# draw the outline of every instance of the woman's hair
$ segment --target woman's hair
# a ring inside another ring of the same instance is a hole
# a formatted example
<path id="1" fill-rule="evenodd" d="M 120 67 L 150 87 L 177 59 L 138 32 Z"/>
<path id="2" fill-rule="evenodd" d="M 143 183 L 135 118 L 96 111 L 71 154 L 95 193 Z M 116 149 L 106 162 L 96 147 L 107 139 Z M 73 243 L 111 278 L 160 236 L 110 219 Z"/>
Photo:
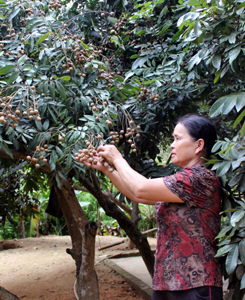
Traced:
<path id="1" fill-rule="evenodd" d="M 179 123 L 183 124 L 186 128 L 191 137 L 196 141 L 199 139 L 203 139 L 205 144 L 204 145 L 204 150 L 206 153 L 206 158 L 209 158 L 211 154 L 211 150 L 217 138 L 216 131 L 214 124 L 208 119 L 204 117 L 198 115 L 192 114 L 187 114 L 179 119 L 178 122 Z"/>

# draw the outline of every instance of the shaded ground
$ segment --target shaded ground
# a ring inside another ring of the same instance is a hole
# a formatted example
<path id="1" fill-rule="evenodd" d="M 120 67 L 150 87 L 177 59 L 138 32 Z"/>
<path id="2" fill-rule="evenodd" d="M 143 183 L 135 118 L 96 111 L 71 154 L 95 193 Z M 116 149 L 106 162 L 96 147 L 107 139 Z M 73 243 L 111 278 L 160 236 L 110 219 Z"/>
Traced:
<path id="1" fill-rule="evenodd" d="M 21 299 L 28 300 L 77 300 L 74 293 L 75 271 L 75 264 L 71 256 L 66 253 L 66 248 L 71 248 L 71 241 L 69 236 L 47 236 L 38 238 L 30 238 L 7 242 L 14 246 L 21 246 L 19 248 L 3 250 L 9 246 L 5 243 L 2 245 L 3 251 L 0 251 L 0 286 L 13 293 Z M 99 280 L 100 292 L 100 300 L 116 299 L 125 300 L 131 300 L 142 299 L 121 276 L 112 270 L 103 262 L 107 257 L 122 253 L 128 250 L 127 243 L 125 243 L 100 251 L 97 248 L 106 245 L 122 240 L 122 238 L 109 236 L 96 236 L 96 269 Z"/>

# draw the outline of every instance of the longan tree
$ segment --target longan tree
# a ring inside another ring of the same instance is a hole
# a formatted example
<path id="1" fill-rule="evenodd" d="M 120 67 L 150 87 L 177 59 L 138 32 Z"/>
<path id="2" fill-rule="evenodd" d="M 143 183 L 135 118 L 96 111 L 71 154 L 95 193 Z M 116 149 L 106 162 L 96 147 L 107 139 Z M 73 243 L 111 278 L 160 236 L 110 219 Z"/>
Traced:
<path id="1" fill-rule="evenodd" d="M 168 145 L 177 118 L 191 111 L 208 115 L 211 104 L 220 137 L 231 136 L 235 133 L 226 119 L 218 117 L 220 113 L 230 112 L 228 121 L 236 119 L 244 98 L 238 95 L 230 107 L 228 99 L 223 106 L 224 99 L 215 104 L 218 98 L 230 93 L 241 91 L 243 87 L 242 32 L 244 0 L 223 5 L 214 1 L 163 1 L 99 1 L 95 0 L 71 2 L 67 1 L 1 1 L 0 2 L 0 102 L 0 147 L 1 167 L 28 162 L 29 178 L 47 176 L 63 212 L 72 241 L 72 249 L 66 250 L 76 261 L 78 294 L 79 299 L 100 299 L 94 268 L 94 240 L 97 227 L 96 222 L 89 223 L 75 196 L 74 187 L 79 184 L 94 196 L 107 214 L 115 218 L 139 250 L 152 276 L 154 259 L 146 239 L 117 205 L 102 174 L 84 167 L 81 161 L 85 158 L 96 164 L 93 157 L 98 145 L 108 143 L 115 144 L 132 167 L 148 178 L 163 176 L 171 173 L 175 167 L 171 164 L 164 168 L 158 165 L 160 150 Z M 82 152 L 77 162 L 75 155 L 80 148 Z M 238 249 L 233 245 L 229 248 L 233 254 Z M 231 163 L 221 170 L 231 170 Z M 105 161 L 105 163 L 112 172 L 114 168 Z M 120 194 L 120 201 L 126 201 L 124 196 Z M 243 120 L 241 114 L 235 124 Z M 232 33 L 233 28 L 237 28 L 237 34 Z M 238 10 L 239 19 L 235 18 Z M 242 182 L 242 175 L 237 182 Z"/>
<path id="2" fill-rule="evenodd" d="M 134 110 L 125 108 L 125 101 L 133 97 L 141 91 L 140 84 L 128 84 L 123 77 L 124 64 L 115 53 L 117 48 L 110 36 L 111 27 L 116 21 L 112 7 L 98 1 L 84 2 L 77 2 L 69 7 L 59 1 L 47 2 L 5 2 L 1 1 L 1 56 L 0 60 L 1 92 L 0 131 L 1 129 L 0 152 L 3 164 L 19 165 L 24 161 L 29 162 L 29 173 L 38 175 L 46 173 L 55 190 L 72 239 L 72 249 L 66 250 L 75 259 L 77 270 L 77 288 L 79 299 L 99 299 L 97 280 L 94 269 L 94 242 L 97 226 L 95 222 L 89 223 L 76 198 L 74 191 L 74 181 L 78 182 L 94 195 L 107 214 L 116 218 L 121 226 L 139 249 L 150 273 L 153 273 L 153 257 L 146 239 L 133 224 L 130 220 L 103 191 L 98 180 L 101 175 L 91 171 L 75 160 L 74 155 L 81 148 L 87 155 L 91 155 L 99 143 L 115 143 L 132 159 L 138 156 L 145 159 L 145 154 L 140 155 L 140 150 L 137 145 L 142 136 L 139 118 L 133 116 Z M 150 89 L 142 88 L 142 92 L 150 96 Z M 154 161 L 149 164 L 154 167 Z M 153 152 L 157 149 L 154 144 Z"/>

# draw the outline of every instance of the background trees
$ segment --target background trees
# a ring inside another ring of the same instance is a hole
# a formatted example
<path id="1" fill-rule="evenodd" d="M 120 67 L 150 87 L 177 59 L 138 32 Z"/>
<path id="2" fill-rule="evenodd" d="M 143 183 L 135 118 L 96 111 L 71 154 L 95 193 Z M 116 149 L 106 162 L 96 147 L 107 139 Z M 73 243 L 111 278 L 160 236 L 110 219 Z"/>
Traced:
<path id="1" fill-rule="evenodd" d="M 172 135 L 175 120 L 186 113 L 195 112 L 213 117 L 219 134 L 219 140 L 213 149 L 220 154 L 210 162 L 221 178 L 224 186 L 224 227 L 219 236 L 221 249 L 218 255 L 226 255 L 226 272 L 234 284 L 244 289 L 244 232 L 244 130 L 244 111 L 245 101 L 243 90 L 244 56 L 243 52 L 244 1 L 172 1 L 103 1 L 91 0 L 72 3 L 56 1 L 47 2 L 17 1 L 0 1 L 1 11 L 0 77 L 1 93 L 0 130 L 0 150 L 2 174 L 1 207 L 2 220 L 17 207 L 30 202 L 25 191 L 39 188 L 36 183 L 47 178 L 48 186 L 52 186 L 62 210 L 73 242 L 73 248 L 69 251 L 76 262 L 80 296 L 83 300 L 81 280 L 87 267 L 94 275 L 92 264 L 88 265 L 93 259 L 93 236 L 97 225 L 88 221 L 77 200 L 74 190 L 76 185 L 81 185 L 96 198 L 107 214 L 114 217 L 140 250 L 150 273 L 153 272 L 153 258 L 146 240 L 130 220 L 111 199 L 110 189 L 102 174 L 89 170 L 73 158 L 78 149 L 92 150 L 102 143 L 115 143 L 133 168 L 148 177 L 164 176 L 171 173 L 176 167 L 168 162 L 166 167 L 158 167 L 161 160 L 160 151 L 167 148 Z M 9 191 L 13 191 L 16 204 L 11 211 Z M 26 187 L 16 194 L 18 185 Z M 120 202 L 125 201 L 124 196 L 120 195 Z"/>

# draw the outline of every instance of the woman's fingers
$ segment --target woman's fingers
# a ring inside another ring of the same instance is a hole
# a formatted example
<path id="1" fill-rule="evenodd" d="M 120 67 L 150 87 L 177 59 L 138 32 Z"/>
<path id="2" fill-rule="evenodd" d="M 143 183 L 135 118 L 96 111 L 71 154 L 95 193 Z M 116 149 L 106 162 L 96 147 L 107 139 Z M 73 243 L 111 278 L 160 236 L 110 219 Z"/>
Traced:
<path id="1" fill-rule="evenodd" d="M 121 154 L 114 145 L 106 145 L 104 146 L 99 146 L 97 150 L 98 155 L 103 157 L 111 163 L 113 164 L 114 159 L 121 157 Z"/>

